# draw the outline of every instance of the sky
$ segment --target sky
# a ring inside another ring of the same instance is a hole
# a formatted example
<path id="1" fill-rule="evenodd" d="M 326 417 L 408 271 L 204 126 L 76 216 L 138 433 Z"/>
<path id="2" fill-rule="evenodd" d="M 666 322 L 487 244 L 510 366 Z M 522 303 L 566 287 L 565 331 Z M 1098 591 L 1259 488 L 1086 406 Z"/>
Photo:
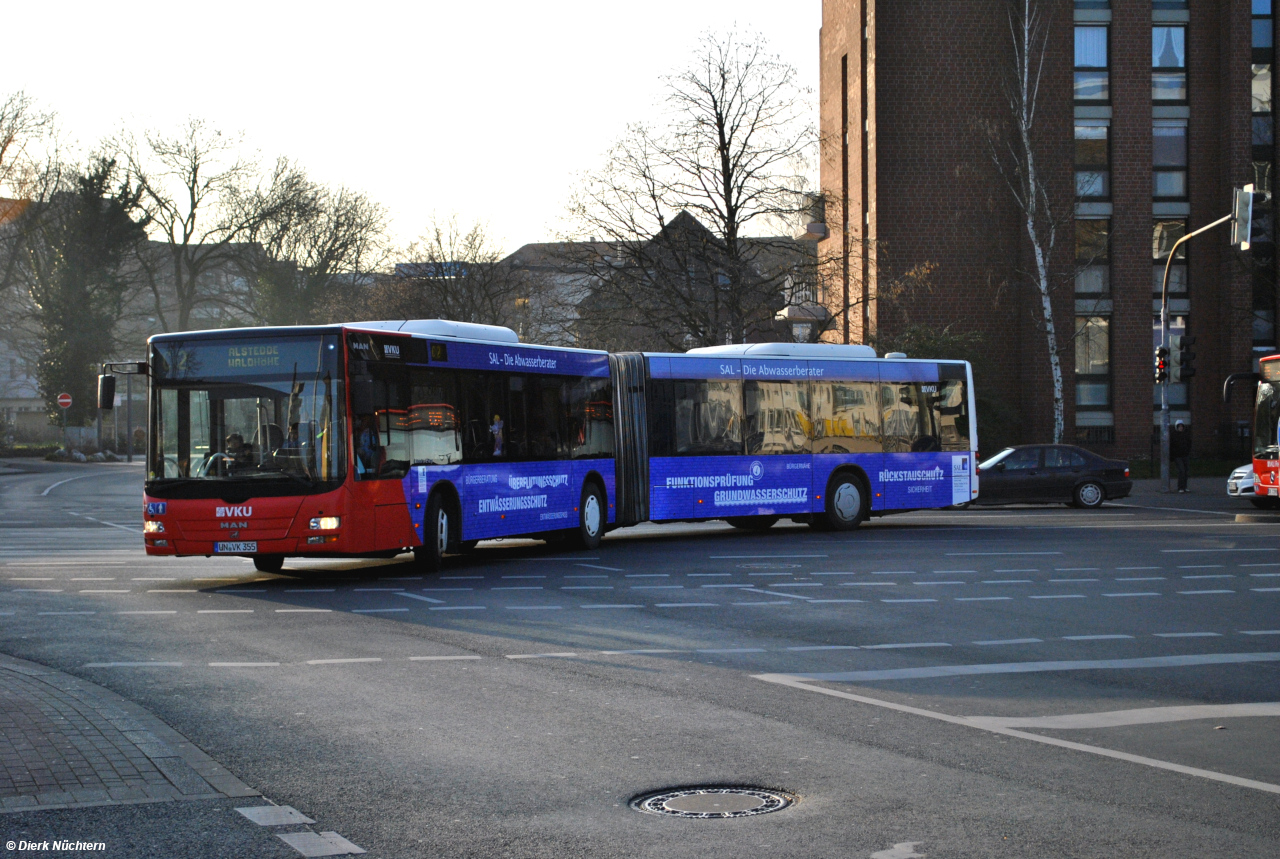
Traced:
<path id="1" fill-rule="evenodd" d="M 241 134 L 267 164 L 280 155 L 295 159 L 315 180 L 360 191 L 389 208 L 393 238 L 402 243 L 420 234 L 433 216 L 485 223 L 498 245 L 510 251 L 528 242 L 554 240 L 566 227 L 564 212 L 577 175 L 601 165 L 608 148 L 629 123 L 653 119 L 662 91 L 661 77 L 685 66 L 701 34 L 736 29 L 763 33 L 774 51 L 797 68 L 800 80 L 816 92 L 821 0 L 647 0 L 642 4 L 548 0 L 541 2 L 290 2 L 173 3 L 120 0 L 110 3 L 11 3 L 3 14 L 5 31 L 38 37 L 6 40 L 0 97 L 20 89 L 57 114 L 61 130 L 85 149 L 121 129 L 174 131 L 190 117 L 200 117 L 220 130 Z"/>

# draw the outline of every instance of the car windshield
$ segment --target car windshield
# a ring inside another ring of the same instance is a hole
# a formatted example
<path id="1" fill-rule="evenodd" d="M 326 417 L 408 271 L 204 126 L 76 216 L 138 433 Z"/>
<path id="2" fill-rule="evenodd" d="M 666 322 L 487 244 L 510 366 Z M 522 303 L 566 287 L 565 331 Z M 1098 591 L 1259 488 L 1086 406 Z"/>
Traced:
<path id="1" fill-rule="evenodd" d="M 1001 451 L 987 460 L 980 463 L 978 467 L 982 470 L 986 470 L 991 468 L 1009 456 L 1015 449 L 1011 447 Z"/>
<path id="2" fill-rule="evenodd" d="M 167 341 L 153 351 L 153 442 L 148 472 L 151 481 L 283 481 L 307 486 L 341 480 L 345 473 L 344 398 L 337 360 L 337 338 L 331 335 L 269 339 Z"/>

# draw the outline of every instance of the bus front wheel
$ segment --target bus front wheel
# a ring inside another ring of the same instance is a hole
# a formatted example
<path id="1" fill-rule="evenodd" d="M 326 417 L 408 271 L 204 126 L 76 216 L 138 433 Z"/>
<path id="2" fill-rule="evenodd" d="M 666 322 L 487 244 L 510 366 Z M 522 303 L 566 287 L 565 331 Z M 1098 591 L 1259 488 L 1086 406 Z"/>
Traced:
<path id="1" fill-rule="evenodd" d="M 253 555 L 253 562 L 255 569 L 260 572 L 269 573 L 277 573 L 282 570 L 284 561 L 284 556 L 279 554 L 271 554 L 269 555 Z"/>
<path id="2" fill-rule="evenodd" d="M 849 474 L 837 474 L 828 485 L 823 524 L 829 529 L 839 531 L 846 531 L 854 529 L 866 518 L 867 497 L 862 483 L 856 476 Z"/>
<path id="3" fill-rule="evenodd" d="M 584 548 L 593 550 L 599 547 L 604 533 L 607 516 L 605 502 L 602 490 L 594 482 L 588 482 L 583 487 L 579 510 L 579 527 L 575 537 L 578 544 Z"/>
<path id="4" fill-rule="evenodd" d="M 424 518 L 423 529 L 423 544 L 413 549 L 416 562 L 426 572 L 437 572 L 440 568 L 449 544 L 449 534 L 451 525 L 449 508 L 443 503 L 441 496 L 437 493 L 430 498 Z"/>

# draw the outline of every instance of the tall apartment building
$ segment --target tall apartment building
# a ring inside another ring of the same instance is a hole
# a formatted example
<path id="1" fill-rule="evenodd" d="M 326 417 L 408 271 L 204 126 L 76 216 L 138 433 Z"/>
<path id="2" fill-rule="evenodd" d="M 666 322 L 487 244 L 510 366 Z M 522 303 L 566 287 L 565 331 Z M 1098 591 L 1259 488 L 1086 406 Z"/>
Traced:
<path id="1" fill-rule="evenodd" d="M 1147 456 L 1157 418 L 1152 358 L 1159 335 L 1159 292 L 1169 249 L 1178 236 L 1230 212 L 1233 188 L 1251 182 L 1269 192 L 1276 157 L 1271 79 L 1276 28 L 1269 0 L 1033 0 L 1049 25 L 1034 147 L 1059 221 L 1051 303 L 1065 375 L 1066 438 L 1110 455 Z M 1005 141 L 1012 115 L 1003 84 L 1015 66 L 1007 0 L 824 0 L 821 51 L 822 180 L 830 233 L 819 252 L 838 261 L 827 303 L 840 318 L 826 338 L 856 342 L 909 322 L 981 331 L 993 364 L 986 391 L 1017 409 L 1023 442 L 1049 440 L 1052 430 L 1052 388 L 1038 293 L 1024 274 L 1033 266 L 1022 218 L 991 157 L 991 145 Z M 1174 417 L 1190 421 L 1198 454 L 1239 453 L 1249 411 L 1246 404 L 1221 405 L 1222 380 L 1276 349 L 1276 253 L 1271 206 L 1257 208 L 1251 251 L 1232 249 L 1225 227 L 1189 241 L 1170 270 L 1172 332 L 1196 335 L 1197 376 L 1171 390 Z M 933 263 L 933 290 L 885 298 L 888 280 L 921 263 Z"/>

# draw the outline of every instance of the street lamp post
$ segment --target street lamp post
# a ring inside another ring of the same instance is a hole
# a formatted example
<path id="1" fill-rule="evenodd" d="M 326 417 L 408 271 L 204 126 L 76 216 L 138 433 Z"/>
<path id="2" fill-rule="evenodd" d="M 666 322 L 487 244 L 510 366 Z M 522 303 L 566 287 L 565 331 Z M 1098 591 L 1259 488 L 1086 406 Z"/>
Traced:
<path id="1" fill-rule="evenodd" d="M 1186 234 L 1177 240 L 1169 251 L 1162 282 L 1161 313 L 1161 346 L 1168 351 L 1170 347 L 1168 293 L 1169 273 L 1178 248 L 1192 238 L 1218 226 L 1228 223 L 1232 224 L 1231 243 L 1243 250 L 1248 250 L 1251 227 L 1252 204 L 1255 193 L 1253 184 L 1247 184 L 1241 189 L 1235 189 L 1232 213 Z M 1167 374 L 1161 382 L 1160 457 L 1160 475 L 1164 493 L 1172 492 L 1170 476 L 1170 437 L 1169 378 Z"/>

